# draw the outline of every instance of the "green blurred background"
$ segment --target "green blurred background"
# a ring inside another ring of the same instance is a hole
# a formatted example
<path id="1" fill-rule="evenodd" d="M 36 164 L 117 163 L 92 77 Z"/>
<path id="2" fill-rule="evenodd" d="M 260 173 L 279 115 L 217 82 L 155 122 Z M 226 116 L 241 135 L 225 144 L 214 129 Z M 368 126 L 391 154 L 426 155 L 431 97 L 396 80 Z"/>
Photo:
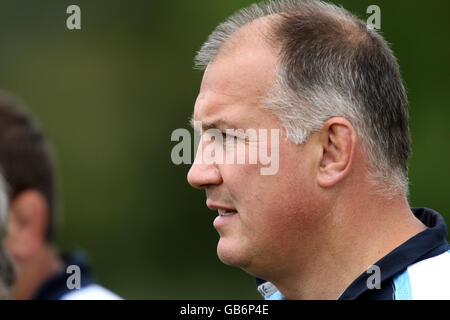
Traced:
<path id="1" fill-rule="evenodd" d="M 252 277 L 240 270 L 223 265 L 216 256 L 217 233 L 211 225 L 216 214 L 206 209 L 204 193 L 191 188 L 185 180 L 189 165 L 173 165 L 170 156 L 171 148 L 177 143 L 169 141 L 172 131 L 177 128 L 187 128 L 202 75 L 192 69 L 194 55 L 214 27 L 239 8 L 246 6 L 253 1 L 172 0 L 160 1 L 61 1 L 37 1 L 1 0 L 0 5 L 0 87 L 20 97 L 38 117 L 56 151 L 61 186 L 63 217 L 57 240 L 58 247 L 62 250 L 81 248 L 90 255 L 96 277 L 102 284 L 128 299 L 259 299 Z M 450 1 L 408 1 L 334 1 L 367 20 L 366 8 L 374 3 L 381 7 L 382 33 L 391 44 L 400 62 L 402 72 L 409 92 L 413 153 L 410 163 L 411 194 L 410 201 L 413 206 L 426 206 L 441 211 L 450 224 L 448 187 L 449 175 L 449 65 Z M 66 28 L 66 8 L 71 4 L 80 5 L 82 30 L 70 31 Z"/>

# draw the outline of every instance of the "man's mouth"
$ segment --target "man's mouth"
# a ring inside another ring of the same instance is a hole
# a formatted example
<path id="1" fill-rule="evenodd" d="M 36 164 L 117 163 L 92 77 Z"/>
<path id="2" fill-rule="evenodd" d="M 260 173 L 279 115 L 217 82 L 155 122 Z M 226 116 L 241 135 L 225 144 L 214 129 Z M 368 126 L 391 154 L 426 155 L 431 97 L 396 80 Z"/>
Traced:
<path id="1" fill-rule="evenodd" d="M 232 210 L 218 209 L 218 211 L 219 215 L 223 217 L 228 216 L 234 215 L 237 214 L 237 211 Z"/>

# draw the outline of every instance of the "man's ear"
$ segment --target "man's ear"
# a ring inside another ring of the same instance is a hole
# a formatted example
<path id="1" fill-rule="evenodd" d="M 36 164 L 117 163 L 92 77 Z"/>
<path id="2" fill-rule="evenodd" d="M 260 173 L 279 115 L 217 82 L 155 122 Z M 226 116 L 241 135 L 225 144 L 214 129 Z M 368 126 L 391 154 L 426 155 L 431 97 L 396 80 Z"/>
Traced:
<path id="1" fill-rule="evenodd" d="M 6 245 L 13 258 L 18 261 L 25 260 L 36 252 L 45 242 L 48 220 L 48 207 L 47 202 L 42 193 L 36 190 L 25 190 L 16 196 L 12 201 L 10 205 L 10 211 L 8 235 L 6 239 Z"/>
<path id="2" fill-rule="evenodd" d="M 325 188 L 333 186 L 346 177 L 349 173 L 353 164 L 357 141 L 356 131 L 349 121 L 340 117 L 334 117 L 325 122 L 320 132 L 319 137 L 322 149 L 322 156 L 320 162 L 320 167 L 318 173 L 318 182 L 320 186 Z"/>

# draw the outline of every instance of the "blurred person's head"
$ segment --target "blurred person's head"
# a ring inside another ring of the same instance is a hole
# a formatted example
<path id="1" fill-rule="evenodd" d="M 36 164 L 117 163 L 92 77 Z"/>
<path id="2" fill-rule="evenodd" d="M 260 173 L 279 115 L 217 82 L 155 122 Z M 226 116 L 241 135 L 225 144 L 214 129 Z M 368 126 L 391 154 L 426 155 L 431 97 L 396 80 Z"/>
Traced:
<path id="1" fill-rule="evenodd" d="M 41 281 L 60 268 L 61 264 L 53 249 L 52 242 L 55 232 L 55 189 L 54 166 L 50 147 L 36 121 L 23 105 L 3 92 L 0 96 L 0 163 L 7 185 L 10 205 L 9 210 L 9 230 L 6 240 L 6 245 L 17 267 L 17 280 L 14 295 L 19 298 L 30 298 L 33 292 Z"/>
<path id="2" fill-rule="evenodd" d="M 273 175 L 261 175 L 262 164 L 211 162 L 201 161 L 203 154 L 199 151 L 188 175 L 188 181 L 193 186 L 206 191 L 208 208 L 220 212 L 214 223 L 220 237 L 217 250 L 220 259 L 225 263 L 239 267 L 256 276 L 279 283 L 281 287 L 289 286 L 289 281 L 313 270 L 319 262 L 348 263 L 345 254 L 333 261 L 327 261 L 334 247 L 337 256 L 352 244 L 358 253 L 357 244 L 366 245 L 372 235 L 378 239 L 396 222 L 404 220 L 396 234 L 400 239 L 421 228 L 412 215 L 407 202 L 408 184 L 408 159 L 410 152 L 410 138 L 408 124 L 408 103 L 396 59 L 385 40 L 363 22 L 342 8 L 319 1 L 270 1 L 241 10 L 216 28 L 198 53 L 195 64 L 205 72 L 195 105 L 193 120 L 201 122 L 204 129 L 215 129 L 225 136 L 227 129 L 279 130 L 279 170 Z M 223 144 L 224 159 L 230 153 L 234 157 L 238 145 L 257 145 L 261 155 L 261 143 L 248 137 L 235 137 L 236 145 Z M 199 150 L 205 151 L 218 140 L 207 139 L 204 130 Z M 359 275 L 361 261 L 348 267 L 348 271 Z M 381 252 L 369 252 L 368 261 Z M 378 233 L 368 232 L 369 223 Z M 382 244 L 387 251 L 393 242 Z"/>
<path id="3" fill-rule="evenodd" d="M 8 209 L 8 198 L 6 193 L 6 189 L 4 181 L 3 176 L 0 175 L 0 299 L 9 299 L 11 294 L 11 289 L 13 285 L 14 277 L 14 268 L 10 256 L 5 247 L 4 241 L 7 233 Z"/>

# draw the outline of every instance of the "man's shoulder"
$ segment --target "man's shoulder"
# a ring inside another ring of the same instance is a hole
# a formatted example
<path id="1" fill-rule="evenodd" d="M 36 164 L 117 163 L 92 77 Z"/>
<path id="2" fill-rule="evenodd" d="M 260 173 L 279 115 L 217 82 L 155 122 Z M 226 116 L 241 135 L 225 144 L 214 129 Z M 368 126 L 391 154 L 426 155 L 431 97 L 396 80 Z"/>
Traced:
<path id="1" fill-rule="evenodd" d="M 441 299 L 450 300 L 450 251 L 448 250 L 436 256 L 422 260 L 409 266 L 402 272 L 397 275 L 394 280 L 395 299 L 433 300 Z"/>
<path id="2" fill-rule="evenodd" d="M 122 299 L 121 297 L 98 284 L 95 280 L 90 269 L 89 258 L 82 252 L 78 251 L 62 254 L 61 256 L 64 266 L 61 270 L 53 275 L 44 282 L 37 291 L 33 298 L 36 300 L 113 300 Z"/>
<path id="3" fill-rule="evenodd" d="M 116 294 L 101 286 L 97 284 L 91 284 L 87 286 L 80 289 L 74 290 L 65 294 L 61 298 L 61 300 L 122 300 L 122 298 Z"/>

